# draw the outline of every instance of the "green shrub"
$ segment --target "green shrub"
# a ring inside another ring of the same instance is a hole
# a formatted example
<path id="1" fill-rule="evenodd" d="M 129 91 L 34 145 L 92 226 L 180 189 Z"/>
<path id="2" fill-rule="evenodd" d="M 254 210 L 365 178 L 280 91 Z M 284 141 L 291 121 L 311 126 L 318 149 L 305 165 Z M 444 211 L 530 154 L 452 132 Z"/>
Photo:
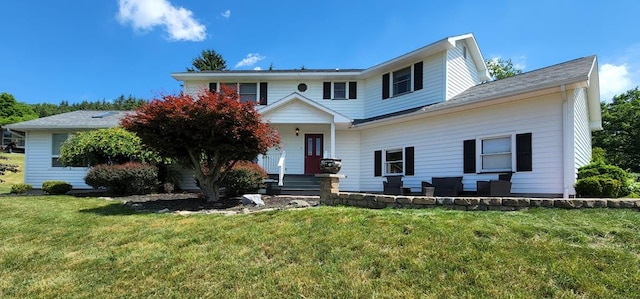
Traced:
<path id="1" fill-rule="evenodd" d="M 226 196 L 233 197 L 248 193 L 255 193 L 261 188 L 263 180 L 268 176 L 265 170 L 257 164 L 253 162 L 238 162 L 231 170 L 226 171 L 226 176 L 223 180 L 221 185 L 226 188 Z"/>
<path id="2" fill-rule="evenodd" d="M 583 178 L 578 180 L 575 187 L 577 194 L 581 197 L 601 197 L 603 193 L 603 188 L 601 183 L 601 179 L 597 177 L 589 177 Z"/>
<path id="3" fill-rule="evenodd" d="M 603 177 L 605 178 L 598 178 L 601 180 L 602 192 L 603 197 L 607 197 L 616 198 L 622 195 L 622 188 L 623 184 L 619 181 L 614 179 Z"/>
<path id="4" fill-rule="evenodd" d="M 578 171 L 578 180 L 576 184 L 576 191 L 580 196 L 587 197 L 609 197 L 614 198 L 626 196 L 631 192 L 630 185 L 631 177 L 629 173 L 617 166 L 604 163 L 603 161 L 598 161 L 582 167 Z M 594 183 L 592 178 L 596 178 L 599 186 L 600 192 L 599 194 L 594 194 L 597 188 L 593 185 Z M 580 182 L 586 179 L 592 179 L 585 182 Z"/>
<path id="5" fill-rule="evenodd" d="M 64 194 L 68 192 L 72 189 L 72 185 L 66 182 L 62 181 L 46 181 L 42 183 L 42 190 L 47 193 L 50 194 L 55 195 Z"/>
<path id="6" fill-rule="evenodd" d="M 119 165 L 98 165 L 90 169 L 84 179 L 86 183 L 96 189 L 103 188 L 108 188 L 111 193 L 115 195 L 142 194 L 147 194 L 156 190 L 158 186 L 158 171 L 156 167 L 148 164 L 132 162 Z"/>
<path id="7" fill-rule="evenodd" d="M 22 184 L 16 184 L 12 185 L 11 189 L 11 193 L 18 194 L 23 194 L 31 190 L 32 190 L 32 185 L 28 184 L 20 183 Z"/>

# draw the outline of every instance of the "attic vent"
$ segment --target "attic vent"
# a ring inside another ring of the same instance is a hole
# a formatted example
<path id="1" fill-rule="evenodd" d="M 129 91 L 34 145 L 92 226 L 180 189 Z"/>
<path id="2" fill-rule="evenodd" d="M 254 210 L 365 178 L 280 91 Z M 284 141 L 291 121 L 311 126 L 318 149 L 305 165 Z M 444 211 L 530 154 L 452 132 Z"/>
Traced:
<path id="1" fill-rule="evenodd" d="M 108 111 L 106 112 L 101 113 L 93 115 L 92 114 L 92 118 L 103 118 L 116 114 L 116 112 L 112 111 Z"/>

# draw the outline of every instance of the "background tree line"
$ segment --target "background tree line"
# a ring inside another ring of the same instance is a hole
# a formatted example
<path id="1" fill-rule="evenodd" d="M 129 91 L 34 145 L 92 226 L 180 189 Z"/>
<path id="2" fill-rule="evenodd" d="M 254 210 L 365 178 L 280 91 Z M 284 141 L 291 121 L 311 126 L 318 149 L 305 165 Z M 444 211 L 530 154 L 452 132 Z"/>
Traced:
<path id="1" fill-rule="evenodd" d="M 122 95 L 110 101 L 104 100 L 91 101 L 85 100 L 78 103 L 70 103 L 67 101 L 62 101 L 58 104 L 47 103 L 29 104 L 19 102 L 9 93 L 4 92 L 0 94 L 0 126 L 34 119 L 79 110 L 134 110 L 140 107 L 149 101 L 142 98 L 137 98 L 130 95 L 126 97 Z"/>

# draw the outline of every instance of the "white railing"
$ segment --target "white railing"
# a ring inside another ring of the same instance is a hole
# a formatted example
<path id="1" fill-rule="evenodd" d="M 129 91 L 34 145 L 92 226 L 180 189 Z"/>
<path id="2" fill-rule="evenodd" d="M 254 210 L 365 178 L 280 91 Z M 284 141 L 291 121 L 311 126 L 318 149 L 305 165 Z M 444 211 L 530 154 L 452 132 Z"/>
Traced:
<path id="1" fill-rule="evenodd" d="M 275 153 L 277 154 L 271 154 L 259 155 L 258 158 L 258 164 L 269 174 L 275 174 L 279 172 L 278 165 L 279 159 L 281 155 L 280 153 Z"/>
<path id="2" fill-rule="evenodd" d="M 279 169 L 279 177 L 278 186 L 283 186 L 283 182 L 285 165 L 285 160 L 286 152 L 284 151 L 282 151 L 282 153 L 280 157 L 277 165 Z"/>

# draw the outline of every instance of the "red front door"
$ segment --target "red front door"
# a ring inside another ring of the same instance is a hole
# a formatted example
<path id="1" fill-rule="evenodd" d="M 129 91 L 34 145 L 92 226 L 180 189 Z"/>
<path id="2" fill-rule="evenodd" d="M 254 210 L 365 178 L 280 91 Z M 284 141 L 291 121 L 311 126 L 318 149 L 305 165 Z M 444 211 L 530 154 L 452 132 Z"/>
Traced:
<path id="1" fill-rule="evenodd" d="M 323 134 L 305 134 L 305 174 L 315 174 L 320 173 L 320 160 L 323 155 Z"/>

